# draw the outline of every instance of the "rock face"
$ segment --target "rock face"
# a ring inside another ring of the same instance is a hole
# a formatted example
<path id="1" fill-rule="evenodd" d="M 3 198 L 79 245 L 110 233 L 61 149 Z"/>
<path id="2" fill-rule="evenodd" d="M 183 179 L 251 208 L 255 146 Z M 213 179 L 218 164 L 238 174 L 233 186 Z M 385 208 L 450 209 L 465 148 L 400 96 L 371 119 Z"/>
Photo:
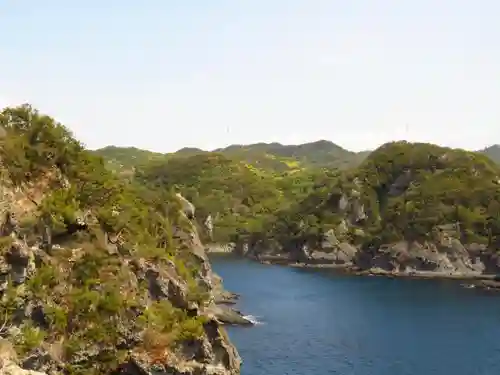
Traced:
<path id="1" fill-rule="evenodd" d="M 229 244 L 211 244 L 206 246 L 206 251 L 209 253 L 231 253 L 235 250 L 236 246 L 236 245 L 232 243 L 227 243 Z"/>
<path id="2" fill-rule="evenodd" d="M 368 252 L 358 251 L 359 256 L 356 260 L 356 265 L 363 269 L 375 268 L 390 272 L 403 273 L 414 273 L 419 271 L 430 272 L 445 275 L 468 276 L 480 275 L 484 273 L 495 273 L 499 270 L 494 263 L 497 255 L 490 253 L 484 249 L 480 250 L 476 249 L 472 246 L 467 248 L 456 239 L 452 239 L 448 244 L 424 243 L 411 243 L 404 241 L 389 245 L 383 246 L 373 252 Z"/>
<path id="3" fill-rule="evenodd" d="M 166 347 L 155 353 L 135 349 L 146 340 L 144 333 L 135 329 L 129 320 L 117 321 L 115 331 L 124 338 L 120 348 L 112 348 L 129 353 L 122 360 L 118 359 L 115 374 L 132 375 L 196 375 L 239 375 L 241 360 L 236 350 L 229 340 L 222 326 L 223 322 L 232 320 L 239 324 L 249 324 L 242 315 L 228 308 L 223 309 L 217 304 L 236 297 L 223 289 L 221 279 L 214 274 L 192 221 L 189 230 L 174 227 L 174 236 L 182 246 L 183 256 L 198 271 L 193 275 L 195 284 L 204 298 L 194 300 L 190 285 L 173 260 L 161 263 L 140 258 L 129 257 L 125 246 L 117 233 L 103 233 L 108 252 L 121 263 L 128 276 L 124 288 L 143 289 L 141 304 L 149 305 L 157 301 L 167 301 L 175 308 L 191 317 L 203 319 L 201 335 L 194 339 L 186 340 L 174 351 Z M 3 199 L 0 209 L 1 227 L 0 246 L 0 294 L 6 299 L 8 283 L 19 291 L 27 290 L 29 284 L 38 274 L 43 264 L 53 264 L 53 255 L 60 253 L 68 254 L 68 267 L 82 257 L 82 248 L 55 245 L 44 235 L 43 228 L 37 236 L 32 233 L 19 233 L 15 217 L 27 218 L 35 209 L 34 196 L 41 200 L 45 191 L 33 188 L 31 198 L 25 198 L 29 191 L 13 190 L 0 185 L 0 193 Z M 28 323 L 47 327 L 46 306 L 38 302 L 35 295 L 24 293 L 18 311 L 10 323 L 0 328 L 0 335 L 7 338 L 0 342 L 0 375 L 39 375 L 63 373 L 67 366 L 56 349 L 60 344 L 56 341 L 42 341 L 38 348 L 23 350 L 17 356 L 11 344 L 22 340 L 22 331 Z M 102 347 L 95 341 L 92 346 L 80 349 L 80 354 L 73 355 L 72 366 L 77 366 L 80 362 L 97 361 L 110 348 Z M 179 196 L 186 216 L 192 219 L 194 215 L 194 205 Z M 81 223 L 79 231 L 85 232 L 88 226 Z M 59 285 L 62 291 L 65 285 Z"/>
<path id="4" fill-rule="evenodd" d="M 194 219 L 195 215 L 195 208 L 193 204 L 185 198 L 179 193 L 176 193 L 176 196 L 182 206 L 182 209 L 184 213 L 190 220 Z"/>
<path id="5" fill-rule="evenodd" d="M 363 248 L 343 240 L 344 228 L 338 227 L 336 231 L 332 230 L 326 233 L 325 237 L 320 249 L 314 251 L 302 262 L 310 264 L 335 265 L 364 270 L 378 270 L 396 274 L 417 275 L 421 273 L 438 276 L 475 277 L 482 275 L 500 275 L 500 255 L 493 249 L 488 249 L 487 246 L 473 243 L 463 244 L 459 239 L 455 226 L 451 224 L 439 226 L 434 239 L 422 242 L 402 240 L 398 242 L 385 244 L 377 247 Z M 362 230 L 350 227 L 350 232 L 363 236 Z M 290 254 L 291 261 L 295 261 L 292 254 Z"/>
<path id="6" fill-rule="evenodd" d="M 47 375 L 47 373 L 30 370 L 26 370 L 22 368 L 16 364 L 17 360 L 17 356 L 15 351 L 11 344 L 6 340 L 0 340 L 0 375 Z"/>
<path id="7" fill-rule="evenodd" d="M 204 222 L 204 225 L 208 235 L 211 240 L 213 237 L 213 231 L 214 227 L 213 220 L 211 215 L 208 215 Z"/>
<path id="8" fill-rule="evenodd" d="M 474 244 L 464 244 L 460 241 L 458 228 L 455 224 L 441 225 L 437 227 L 433 239 L 425 242 L 411 241 L 402 241 L 386 244 L 376 247 L 363 249 L 346 240 L 346 233 L 350 232 L 363 237 L 363 231 L 355 226 L 348 220 L 342 220 L 340 224 L 326 233 L 319 249 L 302 254 L 301 262 L 312 264 L 335 265 L 357 268 L 363 270 L 376 269 L 399 274 L 416 274 L 420 272 L 429 272 L 444 276 L 457 276 L 472 277 L 482 275 L 494 275 L 500 273 L 500 256 L 496 251 L 489 249 L 484 245 Z M 407 186 L 409 182 L 409 174 L 404 174 L 404 179 L 399 179 L 397 186 L 393 186 L 394 194 L 399 194 L 401 186 Z M 345 215 L 350 218 L 353 214 L 351 210 L 356 210 L 355 205 L 349 203 L 346 207 Z M 289 255 L 291 261 L 297 261 L 296 257 L 293 253 Z"/>

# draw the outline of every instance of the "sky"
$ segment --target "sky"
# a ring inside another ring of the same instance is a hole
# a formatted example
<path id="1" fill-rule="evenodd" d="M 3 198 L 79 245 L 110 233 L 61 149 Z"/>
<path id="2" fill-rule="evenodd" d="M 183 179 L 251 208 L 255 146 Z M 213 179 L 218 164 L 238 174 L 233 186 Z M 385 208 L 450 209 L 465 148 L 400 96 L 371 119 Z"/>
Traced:
<path id="1" fill-rule="evenodd" d="M 132 146 L 167 153 L 183 147 L 217 148 L 237 143 L 274 142 L 293 144 L 325 139 L 355 151 L 371 149 L 391 140 L 430 142 L 452 147 L 476 149 L 500 142 L 500 1 L 495 0 L 192 0 L 79 0 L 0 0 L 0 107 L 28 103 L 64 124 L 91 149 L 109 145 Z"/>

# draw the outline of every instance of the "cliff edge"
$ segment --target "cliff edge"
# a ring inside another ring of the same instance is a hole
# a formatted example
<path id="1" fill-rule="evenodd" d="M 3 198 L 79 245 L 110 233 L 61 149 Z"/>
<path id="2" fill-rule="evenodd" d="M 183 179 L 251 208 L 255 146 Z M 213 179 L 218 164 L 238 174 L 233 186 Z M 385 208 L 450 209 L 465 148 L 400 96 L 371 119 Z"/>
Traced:
<path id="1" fill-rule="evenodd" d="M 157 194 L 125 182 L 106 170 L 101 159 L 89 154 L 65 127 L 28 106 L 4 109 L 0 114 L 0 124 L 3 129 L 0 147 L 0 335 L 0 374 L 161 374 L 238 375 L 241 360 L 213 310 L 217 292 L 213 285 L 218 281 L 205 254 L 194 225 L 183 210 L 181 201 L 172 193 Z"/>

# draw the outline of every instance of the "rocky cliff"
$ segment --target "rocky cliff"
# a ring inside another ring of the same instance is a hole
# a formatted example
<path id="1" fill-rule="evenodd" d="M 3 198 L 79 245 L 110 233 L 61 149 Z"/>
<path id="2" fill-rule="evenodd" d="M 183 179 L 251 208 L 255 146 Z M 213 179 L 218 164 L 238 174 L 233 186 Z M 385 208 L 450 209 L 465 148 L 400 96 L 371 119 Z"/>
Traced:
<path id="1" fill-rule="evenodd" d="M 37 198 L 42 201 L 46 192 L 42 186 L 20 189 L 10 189 L 3 183 L 1 187 L 2 196 L 1 225 L 2 256 L 0 260 L 3 299 L 2 326 L 0 334 L 10 342 L 17 353 L 17 362 L 21 368 L 53 373 L 78 369 L 86 369 L 104 355 L 116 354 L 116 371 L 122 374 L 151 374 L 154 368 L 155 373 L 182 374 L 235 374 L 239 372 L 240 358 L 225 334 L 216 313 L 215 303 L 221 292 L 221 285 L 213 286 L 219 281 L 212 271 L 194 227 L 189 231 L 178 229 L 174 235 L 183 251 L 184 261 L 196 270 L 193 274 L 194 286 L 183 276 L 182 264 L 174 260 L 159 261 L 132 255 L 126 248 L 126 244 L 110 240 L 113 235 L 91 225 L 92 216 L 74 238 L 53 236 L 48 242 L 43 236 L 44 230 L 38 235 L 16 224 L 36 219 Z M 167 331 L 178 330 L 177 334 L 187 339 L 177 341 L 175 349 L 170 344 L 170 332 L 154 337 L 153 331 L 147 329 L 147 323 L 136 324 L 141 315 L 134 303 L 161 309 L 163 314 L 180 314 L 179 323 L 173 322 Z M 96 271 L 96 284 L 85 289 L 88 295 L 80 295 L 71 301 L 70 297 L 74 284 L 66 278 L 73 278 L 80 272 L 84 273 Z M 98 329 L 114 331 L 117 337 L 106 344 L 99 339 L 100 333 L 94 332 L 95 342 L 90 337 L 72 342 L 74 335 L 84 335 L 94 326 Z M 100 313 L 90 310 L 110 308 L 109 314 L 117 313 L 112 320 L 116 326 L 100 326 L 102 322 L 92 321 L 100 317 Z M 104 279 L 98 270 L 92 270 L 92 262 L 100 262 L 109 266 L 114 280 Z M 106 282 L 117 283 L 120 291 L 128 296 L 126 301 L 113 301 L 114 295 L 107 287 Z M 98 254 L 92 246 L 92 236 L 102 236 L 103 254 Z M 69 328 L 69 324 L 79 325 L 87 319 L 88 327 Z M 201 296 L 193 296 L 192 289 L 199 286 Z M 79 312 L 72 309 L 71 302 L 86 311 Z M 109 293 L 106 298 L 100 299 L 93 291 L 102 294 Z M 70 313 L 82 315 L 71 320 Z M 115 302 L 117 306 L 101 306 Z M 62 326 L 52 330 L 53 324 Z M 57 187 L 52 183 L 50 190 Z"/>
<path id="2" fill-rule="evenodd" d="M 89 155 L 64 127 L 27 106 L 5 110 L 0 115 L 0 123 L 6 131 L 0 145 L 0 325 L 0 374 L 162 374 L 239 375 L 240 359 L 222 326 L 218 304 L 225 293 L 218 277 L 213 273 L 192 220 L 194 212 L 184 213 L 185 203 L 173 194 L 158 195 L 123 182 L 105 170 L 103 162 Z"/>

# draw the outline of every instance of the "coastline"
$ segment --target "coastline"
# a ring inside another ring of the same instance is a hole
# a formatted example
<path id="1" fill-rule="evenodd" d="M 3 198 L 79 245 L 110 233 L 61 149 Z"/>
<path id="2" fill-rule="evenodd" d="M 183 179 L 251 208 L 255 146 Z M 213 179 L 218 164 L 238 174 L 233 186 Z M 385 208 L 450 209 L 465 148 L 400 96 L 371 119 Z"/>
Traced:
<path id="1" fill-rule="evenodd" d="M 500 291 L 500 282 L 499 275 L 491 274 L 456 274 L 444 272 L 430 271 L 397 272 L 385 270 L 380 268 L 362 269 L 353 265 L 318 262 L 296 262 L 283 255 L 261 255 L 259 259 L 241 256 L 232 252 L 221 251 L 219 252 L 209 252 L 209 255 L 220 256 L 231 256 L 246 259 L 263 264 L 284 266 L 295 268 L 332 270 L 346 274 L 357 276 L 374 277 L 400 278 L 417 280 L 420 279 L 451 280 L 464 282 L 463 286 L 469 288 L 478 287 L 483 289 Z"/>

